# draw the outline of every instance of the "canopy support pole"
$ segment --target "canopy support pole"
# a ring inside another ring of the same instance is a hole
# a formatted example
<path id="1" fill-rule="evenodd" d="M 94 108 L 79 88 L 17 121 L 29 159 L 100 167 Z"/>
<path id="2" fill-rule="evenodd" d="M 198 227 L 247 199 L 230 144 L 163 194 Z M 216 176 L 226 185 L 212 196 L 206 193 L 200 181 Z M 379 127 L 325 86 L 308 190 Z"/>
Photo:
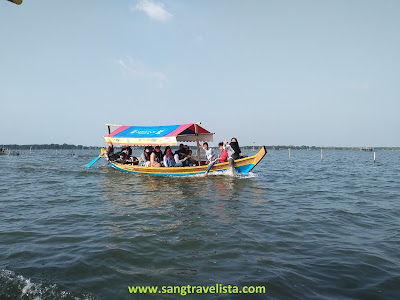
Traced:
<path id="1" fill-rule="evenodd" d="M 198 130 L 198 126 L 196 123 L 194 124 L 196 137 L 197 151 L 199 166 L 201 166 L 201 157 L 200 148 L 199 139 Z"/>
<path id="2" fill-rule="evenodd" d="M 108 130 L 108 134 L 112 133 L 111 132 L 111 128 L 109 127 L 121 127 L 122 125 L 108 124 L 104 124 L 107 126 Z"/>

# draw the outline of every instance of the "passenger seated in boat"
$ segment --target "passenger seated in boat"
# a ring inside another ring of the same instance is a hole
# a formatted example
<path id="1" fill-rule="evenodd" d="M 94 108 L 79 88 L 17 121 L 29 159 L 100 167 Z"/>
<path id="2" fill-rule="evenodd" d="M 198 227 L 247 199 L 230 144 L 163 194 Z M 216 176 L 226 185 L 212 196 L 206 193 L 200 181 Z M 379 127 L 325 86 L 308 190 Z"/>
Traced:
<path id="1" fill-rule="evenodd" d="M 191 163 L 189 156 L 188 158 L 189 152 L 190 151 L 191 151 L 188 145 L 184 145 L 184 152 L 183 152 L 185 157 L 187 157 L 187 159 L 183 164 L 184 167 L 189 166 L 193 166 L 193 160 Z"/>
<path id="2" fill-rule="evenodd" d="M 123 159 L 128 160 L 130 159 L 132 154 L 132 150 L 130 146 L 127 145 L 122 148 L 121 153 L 123 155 Z"/>
<path id="3" fill-rule="evenodd" d="M 124 158 L 126 161 L 126 163 L 131 163 L 133 165 L 138 165 L 139 163 L 139 162 L 138 158 L 132 155 L 132 150 L 131 146 L 125 145 L 127 146 L 123 147 L 121 152 L 124 156 Z"/>
<path id="4" fill-rule="evenodd" d="M 184 145 L 182 144 L 180 144 L 179 147 L 179 149 L 175 151 L 174 155 L 175 154 L 178 154 L 179 155 L 179 159 L 184 159 L 182 158 L 186 157 L 187 151 Z"/>
<path id="5" fill-rule="evenodd" d="M 226 149 L 224 149 L 224 144 L 225 143 L 221 142 L 218 144 L 220 151 L 221 149 L 221 154 L 219 158 L 217 158 L 209 163 L 209 164 L 206 170 L 205 174 L 204 174 L 201 176 L 205 177 L 209 174 L 208 173 L 213 166 L 214 165 L 218 163 L 222 163 L 227 162 L 228 153 Z"/>
<path id="6" fill-rule="evenodd" d="M 185 159 L 187 155 L 188 146 L 186 145 L 180 144 L 179 147 L 179 149 L 175 151 L 175 155 L 174 156 L 176 163 L 180 166 L 180 163 L 182 163 L 182 166 L 185 167 L 189 165 L 188 163 L 189 163 L 187 159 Z M 179 157 L 178 161 L 175 157 L 177 154 Z"/>
<path id="7" fill-rule="evenodd" d="M 178 153 L 175 153 L 174 157 L 175 163 L 175 167 L 183 167 L 186 163 L 187 159 L 186 155 L 183 159 L 180 159 L 180 157 Z"/>
<path id="8" fill-rule="evenodd" d="M 114 156 L 114 148 L 112 142 L 111 144 L 107 146 L 106 151 L 105 153 L 108 159 L 110 160 L 110 158 L 113 154 Z"/>
<path id="9" fill-rule="evenodd" d="M 139 165 L 139 159 L 137 157 L 133 156 L 132 155 L 129 161 L 132 165 Z"/>
<path id="10" fill-rule="evenodd" d="M 129 158 L 127 157 L 126 153 L 121 151 L 119 152 L 114 153 L 114 148 L 112 144 L 108 146 L 106 150 L 106 154 L 108 158 L 109 161 L 114 161 L 120 163 L 126 163 Z"/>
<path id="11" fill-rule="evenodd" d="M 194 165 L 198 165 L 198 163 L 194 156 L 192 154 L 192 150 L 189 149 L 188 152 L 187 158 L 188 164 L 191 168 Z"/>
<path id="12" fill-rule="evenodd" d="M 214 152 L 212 148 L 209 148 L 209 146 L 207 142 L 204 142 L 202 147 L 205 151 L 206 157 L 207 159 L 206 164 L 208 164 L 212 161 L 214 161 L 217 157 L 217 156 Z"/>
<path id="13" fill-rule="evenodd" d="M 233 177 L 234 173 L 234 158 L 233 160 L 232 156 L 234 153 L 234 151 L 227 141 L 226 139 L 224 142 L 224 146 L 223 146 L 225 150 L 227 150 L 228 161 L 229 163 L 230 168 L 230 172 Z"/>
<path id="14" fill-rule="evenodd" d="M 172 151 L 168 145 L 167 147 L 164 156 L 163 160 L 165 168 L 166 167 L 175 167 L 175 161 L 174 156 L 172 152 Z"/>
<path id="15" fill-rule="evenodd" d="M 234 160 L 240 159 L 245 157 L 241 152 L 239 145 L 236 138 L 232 138 L 230 144 L 230 145 L 234 152 L 231 156 Z M 229 150 L 228 151 L 229 153 Z"/>
<path id="16" fill-rule="evenodd" d="M 160 146 L 156 146 L 150 156 L 150 166 L 153 167 L 161 167 L 161 163 L 163 160 L 163 156 L 161 151 Z"/>
<path id="17" fill-rule="evenodd" d="M 230 170 L 232 177 L 234 174 L 234 161 L 238 159 L 243 158 L 239 145 L 236 138 L 232 138 L 230 144 L 228 144 L 227 140 L 225 140 L 224 145 L 224 150 L 225 148 L 228 152 L 228 161 L 230 166 Z"/>
<path id="18" fill-rule="evenodd" d="M 111 145 L 108 145 L 106 149 L 106 153 L 109 155 L 112 155 L 114 152 L 114 148 L 112 143 L 109 144 Z"/>
<path id="19" fill-rule="evenodd" d="M 149 167 L 150 165 L 150 159 L 151 151 L 151 147 L 147 146 L 146 146 L 143 152 L 140 157 L 139 162 L 139 166 Z"/>
<path id="20" fill-rule="evenodd" d="M 171 151 L 172 154 L 172 151 L 170 146 L 166 146 L 164 151 L 164 155 L 163 153 L 164 157 L 167 153 L 168 149 L 170 149 Z"/>

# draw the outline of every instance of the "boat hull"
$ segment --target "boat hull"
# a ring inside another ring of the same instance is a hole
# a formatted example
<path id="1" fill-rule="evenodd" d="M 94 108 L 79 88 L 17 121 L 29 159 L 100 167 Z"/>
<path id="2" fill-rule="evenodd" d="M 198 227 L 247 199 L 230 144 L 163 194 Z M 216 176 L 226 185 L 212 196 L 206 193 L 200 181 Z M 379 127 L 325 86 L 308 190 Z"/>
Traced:
<path id="1" fill-rule="evenodd" d="M 110 166 L 120 171 L 131 173 L 160 176 L 191 176 L 195 175 L 204 174 L 207 168 L 207 165 L 202 166 L 186 167 L 177 167 L 167 168 L 163 167 L 159 168 L 145 167 L 133 165 L 110 162 Z M 256 165 L 260 162 L 267 152 L 264 145 L 256 155 L 237 160 L 235 160 L 235 172 L 245 174 L 249 173 Z M 229 169 L 229 163 L 220 163 L 213 166 L 209 173 L 223 172 Z"/>

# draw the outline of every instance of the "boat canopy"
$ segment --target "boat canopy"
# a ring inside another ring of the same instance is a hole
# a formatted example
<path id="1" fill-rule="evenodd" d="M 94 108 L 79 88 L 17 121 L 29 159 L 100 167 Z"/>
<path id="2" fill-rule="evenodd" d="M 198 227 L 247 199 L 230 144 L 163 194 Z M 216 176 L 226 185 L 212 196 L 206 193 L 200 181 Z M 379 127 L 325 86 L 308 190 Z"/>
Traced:
<path id="1" fill-rule="evenodd" d="M 201 123 L 191 123 L 189 124 L 161 126 L 130 126 L 106 124 L 109 128 L 109 134 L 103 137 L 108 144 L 119 145 L 144 146 L 173 146 L 178 145 L 178 142 L 195 142 L 202 141 L 213 142 L 213 134 L 199 125 Z M 116 126 L 118 128 L 112 132 L 110 132 L 110 126 Z"/>

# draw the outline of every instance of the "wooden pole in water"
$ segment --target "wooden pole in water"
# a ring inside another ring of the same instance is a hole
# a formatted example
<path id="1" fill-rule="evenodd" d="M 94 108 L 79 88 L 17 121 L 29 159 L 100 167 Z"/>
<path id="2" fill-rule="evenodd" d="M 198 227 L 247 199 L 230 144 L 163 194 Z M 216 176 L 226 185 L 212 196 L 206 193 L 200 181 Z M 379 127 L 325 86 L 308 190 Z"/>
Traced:
<path id="1" fill-rule="evenodd" d="M 289 162 L 290 160 L 290 148 L 288 148 Z"/>
<path id="2" fill-rule="evenodd" d="M 376 161 L 376 152 L 374 150 L 374 164 Z"/>
<path id="3" fill-rule="evenodd" d="M 199 141 L 198 130 L 198 126 L 195 122 L 194 126 L 195 126 L 196 141 L 197 147 L 197 152 L 199 167 L 201 164 L 201 159 L 200 146 Z"/>

